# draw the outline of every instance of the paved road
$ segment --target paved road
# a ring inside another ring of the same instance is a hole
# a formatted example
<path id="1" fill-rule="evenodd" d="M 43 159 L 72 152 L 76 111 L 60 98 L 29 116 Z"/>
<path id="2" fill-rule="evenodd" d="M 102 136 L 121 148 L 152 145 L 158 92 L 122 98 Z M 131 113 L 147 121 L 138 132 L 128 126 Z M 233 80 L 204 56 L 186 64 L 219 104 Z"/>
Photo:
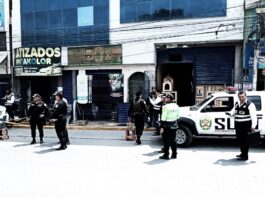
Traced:
<path id="1" fill-rule="evenodd" d="M 30 138 L 28 129 L 9 129 L 10 140 L 0 142 L 0 158 L 1 178 L 0 182 L 1 192 L 1 198 L 69 198 L 98 198 L 150 197 L 154 198 L 191 197 L 250 197 L 259 198 L 264 197 L 263 189 L 265 176 L 264 170 L 265 160 L 264 154 L 265 148 L 261 146 L 251 149 L 250 160 L 246 162 L 237 162 L 234 157 L 239 152 L 233 140 L 229 139 L 222 140 L 218 139 L 197 140 L 192 147 L 178 150 L 178 159 L 166 161 L 157 159 L 159 155 L 156 151 L 161 147 L 160 137 L 153 137 L 149 131 L 144 134 L 142 145 L 138 146 L 123 140 L 124 134 L 120 131 L 69 131 L 71 144 L 66 151 L 55 151 L 57 139 L 53 130 L 46 130 L 45 144 L 29 145 Z"/>

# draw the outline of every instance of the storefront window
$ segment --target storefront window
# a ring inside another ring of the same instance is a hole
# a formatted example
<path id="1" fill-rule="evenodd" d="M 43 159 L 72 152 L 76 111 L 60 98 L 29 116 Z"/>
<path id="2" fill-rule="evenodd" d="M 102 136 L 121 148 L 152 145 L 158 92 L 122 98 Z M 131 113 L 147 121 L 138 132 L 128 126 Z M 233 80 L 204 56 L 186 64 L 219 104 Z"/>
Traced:
<path id="1" fill-rule="evenodd" d="M 180 18 L 192 18 L 205 17 L 226 16 L 226 8 L 227 4 L 226 0 L 166 0 L 121 0 L 121 11 L 120 9 L 121 17 L 121 23 L 142 21 L 155 20 L 166 20 Z M 136 14 L 135 11 L 135 6 L 136 8 Z"/>

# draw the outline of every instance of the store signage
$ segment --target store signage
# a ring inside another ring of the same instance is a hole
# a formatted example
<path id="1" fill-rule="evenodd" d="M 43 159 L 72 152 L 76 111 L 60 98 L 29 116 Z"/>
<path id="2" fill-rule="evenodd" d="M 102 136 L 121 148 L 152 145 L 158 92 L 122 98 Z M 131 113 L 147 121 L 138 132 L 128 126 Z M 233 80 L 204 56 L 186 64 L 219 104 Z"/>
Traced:
<path id="1" fill-rule="evenodd" d="M 28 75 L 38 75 L 42 76 L 57 75 L 62 75 L 61 68 L 59 67 L 61 64 L 61 48 L 59 47 L 50 47 L 46 48 L 40 47 L 28 47 L 23 48 L 19 48 L 15 49 L 15 75 L 19 76 Z"/>
<path id="2" fill-rule="evenodd" d="M 4 9 L 4 0 L 0 0 L 0 31 L 5 31 L 5 24 Z"/>
<path id="3" fill-rule="evenodd" d="M 112 97 L 123 97 L 123 74 L 118 74 L 119 73 L 115 74 L 109 74 L 109 78 L 110 90 L 111 90 L 110 95 Z"/>
<path id="4" fill-rule="evenodd" d="M 77 76 L 77 102 L 81 104 L 87 104 L 88 102 L 88 77 L 85 72 L 85 70 L 79 70 L 79 74 Z"/>
<path id="5" fill-rule="evenodd" d="M 117 45 L 119 46 L 102 46 L 88 47 L 68 48 L 68 65 L 71 66 L 81 66 L 96 65 L 100 65 L 104 64 L 105 65 L 122 64 L 122 50 L 121 46 Z"/>

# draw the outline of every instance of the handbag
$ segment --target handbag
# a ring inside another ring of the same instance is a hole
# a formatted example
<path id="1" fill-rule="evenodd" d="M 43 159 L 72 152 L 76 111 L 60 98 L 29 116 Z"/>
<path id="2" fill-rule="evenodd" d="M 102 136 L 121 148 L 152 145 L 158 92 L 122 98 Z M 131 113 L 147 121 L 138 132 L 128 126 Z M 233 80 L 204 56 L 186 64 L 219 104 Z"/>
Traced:
<path id="1" fill-rule="evenodd" d="M 260 131 L 256 131 L 248 133 L 247 141 L 249 145 L 256 145 L 260 144 Z"/>

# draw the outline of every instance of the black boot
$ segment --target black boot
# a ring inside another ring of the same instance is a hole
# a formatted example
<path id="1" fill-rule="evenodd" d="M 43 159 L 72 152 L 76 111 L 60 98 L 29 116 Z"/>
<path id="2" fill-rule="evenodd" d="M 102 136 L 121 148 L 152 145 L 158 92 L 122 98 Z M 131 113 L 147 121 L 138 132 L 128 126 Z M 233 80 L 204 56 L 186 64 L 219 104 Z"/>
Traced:
<path id="1" fill-rule="evenodd" d="M 141 143 L 140 137 L 142 136 L 137 136 L 136 144 L 138 145 L 142 144 Z"/>
<path id="2" fill-rule="evenodd" d="M 30 144 L 35 144 L 36 142 L 35 138 L 34 137 Z"/>
<path id="3" fill-rule="evenodd" d="M 40 144 L 43 144 L 43 138 L 40 138 Z"/>

